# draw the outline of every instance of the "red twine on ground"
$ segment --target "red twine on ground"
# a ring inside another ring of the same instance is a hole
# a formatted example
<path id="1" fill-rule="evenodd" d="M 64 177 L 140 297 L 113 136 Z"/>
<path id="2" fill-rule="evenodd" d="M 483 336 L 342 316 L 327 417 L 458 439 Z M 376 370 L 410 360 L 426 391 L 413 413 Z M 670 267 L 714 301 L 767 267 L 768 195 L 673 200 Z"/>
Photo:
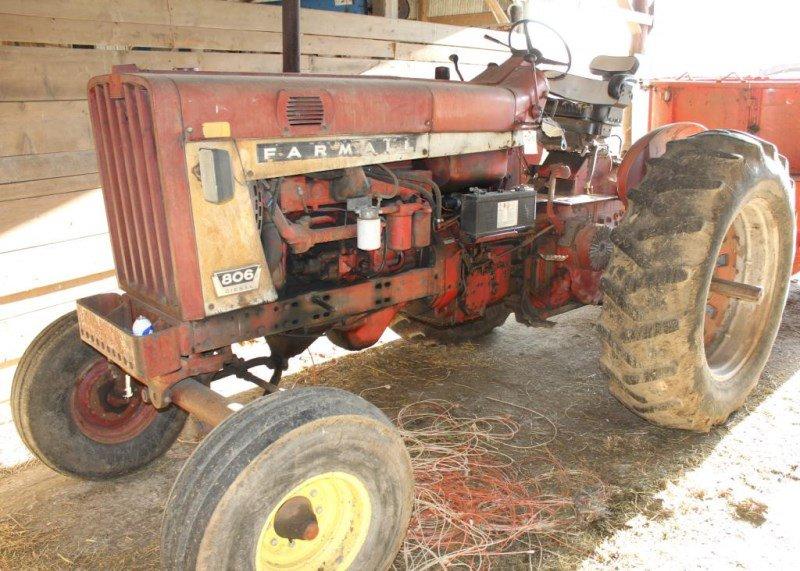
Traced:
<path id="1" fill-rule="evenodd" d="M 551 457 L 541 454 L 536 445 L 521 446 L 512 443 L 520 432 L 520 423 L 506 416 L 456 416 L 458 406 L 444 401 L 428 400 L 409 405 L 399 411 L 396 421 L 411 456 L 416 486 L 413 514 L 405 542 L 396 562 L 397 567 L 416 570 L 465 566 L 474 569 L 488 569 L 498 556 L 514 556 L 536 560 L 543 553 L 537 546 L 540 536 L 571 527 L 581 517 L 574 497 L 558 494 L 556 489 L 569 473 Z M 522 475 L 522 466 L 536 461 L 539 475 L 532 477 Z"/>

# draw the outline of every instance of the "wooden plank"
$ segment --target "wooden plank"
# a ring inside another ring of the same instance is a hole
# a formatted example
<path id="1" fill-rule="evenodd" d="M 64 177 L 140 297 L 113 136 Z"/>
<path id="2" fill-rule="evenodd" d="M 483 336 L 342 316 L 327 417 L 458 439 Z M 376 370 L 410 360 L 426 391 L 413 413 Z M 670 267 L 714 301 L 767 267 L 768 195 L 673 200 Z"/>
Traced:
<path id="1" fill-rule="evenodd" d="M 38 0 L 33 2 L 29 0 L 0 0 L 0 13 L 34 16 L 51 17 L 55 15 L 66 18 L 102 21 L 134 22 L 145 24 L 164 24 L 170 21 L 169 2 L 165 0 L 129 0 L 125 2 L 102 0 Z"/>
<path id="2" fill-rule="evenodd" d="M 502 25 L 508 25 L 510 22 L 508 17 L 506 13 L 500 5 L 498 0 L 484 0 L 484 4 L 488 7 L 490 12 L 492 13 L 497 24 Z"/>
<path id="3" fill-rule="evenodd" d="M 88 173 L 90 174 L 50 178 L 0 185 L 0 203 L 7 201 L 69 193 L 79 191 L 98 188 L 100 184 L 99 173 Z"/>
<path id="4" fill-rule="evenodd" d="M 63 241 L 81 237 L 107 233 L 107 224 L 100 189 L 95 189 L 70 193 L 3 202 L 0 211 L 0 252 L 10 252 L 47 244 L 57 240 Z"/>
<path id="5" fill-rule="evenodd" d="M 352 58 L 311 58 L 311 73 L 361 74 L 366 75 L 377 75 L 414 78 L 434 78 L 435 67 L 443 64 L 439 62 L 416 62 L 393 60 L 388 60 L 377 63 L 373 60 L 367 60 Z M 467 80 L 485 70 L 485 66 L 465 64 L 458 65 Z"/>
<path id="6" fill-rule="evenodd" d="M 7 47 L 0 47 L 0 75 L 5 79 L 0 84 L 0 101 L 53 100 L 72 100 L 85 98 L 87 80 L 92 76 L 110 72 L 112 65 L 134 63 L 144 69 L 196 68 L 209 71 L 280 72 L 281 56 L 275 55 L 191 52 L 126 51 L 31 47 Z M 392 45 L 393 58 L 410 62 L 434 62 L 449 63 L 448 56 L 457 52 L 463 65 L 476 64 L 485 65 L 490 62 L 503 62 L 509 54 L 503 52 L 447 46 L 427 46 L 423 44 L 396 43 Z M 373 67 L 386 68 L 386 61 L 363 58 L 339 58 L 324 56 L 304 56 L 301 60 L 302 71 L 316 73 L 328 72 L 361 73 Z M 434 77 L 427 66 L 420 66 L 420 77 Z M 354 65 L 346 64 L 351 59 L 359 62 Z"/>
<path id="7" fill-rule="evenodd" d="M 2 298 L 68 281 L 111 270 L 114 266 L 108 234 L 100 234 L 49 244 L 45 244 L 31 248 L 12 252 L 0 253 L 0 297 Z"/>
<path id="8" fill-rule="evenodd" d="M 0 184 L 18 183 L 46 178 L 66 177 L 93 173 L 97 172 L 96 156 L 93 150 L 86 151 L 64 152 L 34 155 L 23 155 L 0 157 Z"/>
<path id="9" fill-rule="evenodd" d="M 0 14 L 49 18 L 56 16 L 62 19 L 156 25 L 246 31 L 282 32 L 280 7 L 214 0 L 128 0 L 122 3 L 115 0 L 39 0 L 32 2 L 25 0 L 0 0 Z M 306 9 L 301 9 L 301 28 L 304 34 L 345 38 L 357 38 L 425 43 L 440 43 L 448 45 L 474 47 L 498 51 L 498 46 L 484 39 L 482 30 L 465 30 L 457 27 L 406 20 Z"/>
<path id="10" fill-rule="evenodd" d="M 120 45 L 136 45 L 168 48 L 172 47 L 171 28 L 167 26 L 151 24 L 147 25 L 116 22 L 105 22 L 86 20 L 70 20 L 53 17 L 59 13 L 55 12 L 49 17 L 20 16 L 11 14 L 3 14 L 0 18 L 0 40 L 16 42 L 29 42 L 53 44 Z"/>
<path id="11" fill-rule="evenodd" d="M 98 293 L 114 291 L 118 288 L 114 270 L 110 270 L 61 284 L 52 284 L 56 289 L 46 290 L 39 294 L 8 303 L 0 303 L 0 322 L 29 314 L 44 308 L 67 302 L 72 302 L 77 299 Z M 66 287 L 56 287 L 62 285 Z"/>
<path id="12" fill-rule="evenodd" d="M 625 21 L 646 26 L 652 26 L 655 19 L 651 15 L 631 9 L 619 8 L 618 13 Z"/>
<path id="13" fill-rule="evenodd" d="M 47 289 L 40 295 L 15 299 L 9 303 L 0 303 L 0 338 L 4 339 L 0 347 L 0 366 L 14 363 L 38 332 L 60 315 L 74 308 L 74 300 L 98 293 L 117 290 L 116 279 L 113 275 L 108 235 L 33 248 L 27 251 L 22 265 L 15 266 L 18 272 L 20 268 L 31 273 L 31 284 L 45 283 Z M 14 254 L 0 254 L 0 283 L 7 284 L 6 275 L 11 269 L 8 264 Z M 54 284 L 51 280 L 73 275 L 78 277 L 73 281 L 67 280 Z M 20 278 L 12 276 L 14 284 L 21 284 Z M 81 276 L 80 271 L 95 273 Z M 38 291 L 32 288 L 27 291 Z M 103 271 L 96 271 L 100 267 Z"/>
<path id="14" fill-rule="evenodd" d="M 0 46 L 0 76 L 4 77 L 0 85 L 0 101 L 63 100 L 85 99 L 86 95 L 86 85 L 90 77 L 110 72 L 113 65 L 133 63 L 144 69 L 197 68 L 201 70 L 212 71 L 280 72 L 281 56 L 276 54 L 261 54 L 197 52 L 131 51 L 61 48 L 53 47 L 32 47 Z M 308 68 L 308 58 L 303 58 L 302 63 Z"/>
<path id="15" fill-rule="evenodd" d="M 430 19 L 429 16 L 429 4 L 430 0 L 418 0 L 418 20 L 422 22 L 426 22 Z"/>
<path id="16" fill-rule="evenodd" d="M 59 317 L 75 308 L 75 301 L 70 301 L 5 320 L 0 321 L 0 339 L 4 340 L 0 345 L 0 367 L 14 365 L 30 343 L 42 329 Z"/>
<path id="17" fill-rule="evenodd" d="M 0 19 L 0 41 L 32 42 L 58 45 L 79 44 L 98 46 L 129 46 L 177 49 L 229 50 L 277 53 L 282 52 L 282 37 L 280 32 L 216 29 L 117 22 L 105 22 L 29 16 L 3 15 Z M 370 39 L 353 38 L 345 42 L 328 36 L 304 35 L 301 49 L 301 53 L 363 57 L 388 58 L 392 55 L 390 42 Z"/>
<path id="18" fill-rule="evenodd" d="M 428 21 L 455 26 L 482 27 L 498 26 L 493 13 L 490 11 L 466 14 L 458 14 L 430 17 Z"/>
<path id="19" fill-rule="evenodd" d="M 48 153 L 89 150 L 93 148 L 88 109 L 86 101 L 47 101 L 43 102 L 0 102 L 0 156 Z"/>
<path id="20" fill-rule="evenodd" d="M 11 387 L 13 377 L 15 369 L 14 365 L 0 365 L 0 411 L 4 407 L 8 408 L 8 401 L 10 397 Z M 13 452 L 10 454 L 4 451 L 0 457 L 5 465 L 14 465 L 18 462 L 14 461 Z M 8 425 L 4 426 L 0 425 L 0 432 L 10 430 L 13 434 L 14 430 Z M 2 436 L 5 443 L 15 442 L 18 440 L 9 440 L 8 437 Z M 6 417 L 10 417 L 10 409 L 4 413 Z M 10 463 L 7 459 L 11 454 L 12 460 Z M 25 451 L 20 450 L 20 454 L 25 454 Z M 10 434 L 11 439 L 16 437 L 12 434 Z"/>
<path id="21" fill-rule="evenodd" d="M 54 283 L 0 297 L 0 306 L 14 304 L 35 298 L 41 298 L 53 293 L 95 282 L 108 279 L 116 276 L 116 271 L 112 269 L 80 277 Z M 2 309 L 0 309 L 0 319 L 2 319 Z"/>
<path id="22" fill-rule="evenodd" d="M 415 21 L 306 9 L 301 9 L 301 28 L 304 34 L 325 35 L 348 38 L 364 38 L 383 39 L 416 43 L 440 43 L 448 45 L 474 47 L 493 50 L 498 50 L 497 45 L 483 38 L 484 30 L 467 30 L 452 26 Z M 260 29 L 272 31 L 280 31 L 281 22 L 280 7 L 227 2 L 222 9 L 218 0 L 170 0 L 172 8 L 172 16 L 174 25 L 235 29 Z"/>
<path id="23" fill-rule="evenodd" d="M 395 59 L 407 61 L 450 63 L 449 56 L 454 53 L 459 56 L 459 65 L 477 64 L 484 66 L 490 63 L 501 63 L 510 57 L 510 51 L 503 52 L 447 46 L 419 44 L 395 43 Z"/>

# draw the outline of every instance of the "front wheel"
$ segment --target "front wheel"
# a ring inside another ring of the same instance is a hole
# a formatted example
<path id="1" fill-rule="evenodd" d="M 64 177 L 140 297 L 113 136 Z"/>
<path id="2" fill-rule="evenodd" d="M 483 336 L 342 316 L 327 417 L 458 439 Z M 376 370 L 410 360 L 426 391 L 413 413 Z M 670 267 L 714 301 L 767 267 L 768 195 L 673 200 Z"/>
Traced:
<path id="1" fill-rule="evenodd" d="M 23 441 L 32 453 L 48 466 L 64 474 L 89 479 L 106 479 L 131 473 L 159 457 L 169 449 L 180 433 L 187 417 L 186 413 L 174 406 L 161 413 L 141 398 L 141 385 L 131 378 L 128 388 L 124 375 L 95 350 L 80 339 L 77 316 L 74 310 L 53 322 L 38 335 L 26 350 L 18 365 L 13 379 L 10 403 L 14 422 Z"/>
<path id="2" fill-rule="evenodd" d="M 709 131 L 668 143 L 665 155 L 648 163 L 648 172 L 638 188 L 629 192 L 629 211 L 611 237 L 616 248 L 602 282 L 605 298 L 599 327 L 603 341 L 601 366 L 610 378 L 610 391 L 627 407 L 653 424 L 705 432 L 720 423 L 741 406 L 758 381 L 775 339 L 786 300 L 795 244 L 792 186 L 784 160 L 773 145 L 739 132 Z"/>
<path id="3" fill-rule="evenodd" d="M 177 570 L 214 569 L 298 570 L 319 569 L 387 569 L 400 548 L 412 510 L 413 482 L 409 456 L 398 433 L 380 410 L 353 394 L 333 388 L 304 388 L 282 391 L 254 401 L 221 423 L 203 440 L 181 470 L 168 500 L 162 528 L 162 551 L 164 568 Z"/>

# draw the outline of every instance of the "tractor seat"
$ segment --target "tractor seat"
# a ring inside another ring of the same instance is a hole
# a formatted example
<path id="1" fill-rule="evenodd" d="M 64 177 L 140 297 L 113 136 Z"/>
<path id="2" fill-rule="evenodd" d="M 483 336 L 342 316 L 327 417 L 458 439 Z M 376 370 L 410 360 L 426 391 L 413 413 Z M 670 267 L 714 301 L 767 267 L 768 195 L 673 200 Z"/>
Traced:
<path id="1" fill-rule="evenodd" d="M 594 58 L 590 64 L 590 71 L 595 74 L 607 79 L 614 75 L 621 75 L 619 74 L 631 75 L 635 74 L 639 66 L 639 60 L 634 56 L 613 56 L 601 55 Z"/>

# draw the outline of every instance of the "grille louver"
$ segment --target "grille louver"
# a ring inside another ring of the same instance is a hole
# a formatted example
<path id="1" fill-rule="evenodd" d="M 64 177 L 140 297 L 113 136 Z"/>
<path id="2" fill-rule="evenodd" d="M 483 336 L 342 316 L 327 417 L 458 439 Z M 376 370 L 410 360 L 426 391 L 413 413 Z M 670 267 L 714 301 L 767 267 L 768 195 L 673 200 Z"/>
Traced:
<path id="1" fill-rule="evenodd" d="M 123 289 L 158 305 L 167 310 L 177 308 L 178 304 L 162 191 L 157 160 L 152 112 L 147 91 L 143 87 L 123 83 L 121 97 L 111 97 L 109 84 L 97 84 L 89 92 L 89 102 L 99 159 L 104 198 L 117 274 Z"/>
<path id="2" fill-rule="evenodd" d="M 325 113 L 324 105 L 320 96 L 292 96 L 288 98 L 286 105 L 286 113 L 287 121 L 290 126 L 321 125 L 324 123 Z"/>

